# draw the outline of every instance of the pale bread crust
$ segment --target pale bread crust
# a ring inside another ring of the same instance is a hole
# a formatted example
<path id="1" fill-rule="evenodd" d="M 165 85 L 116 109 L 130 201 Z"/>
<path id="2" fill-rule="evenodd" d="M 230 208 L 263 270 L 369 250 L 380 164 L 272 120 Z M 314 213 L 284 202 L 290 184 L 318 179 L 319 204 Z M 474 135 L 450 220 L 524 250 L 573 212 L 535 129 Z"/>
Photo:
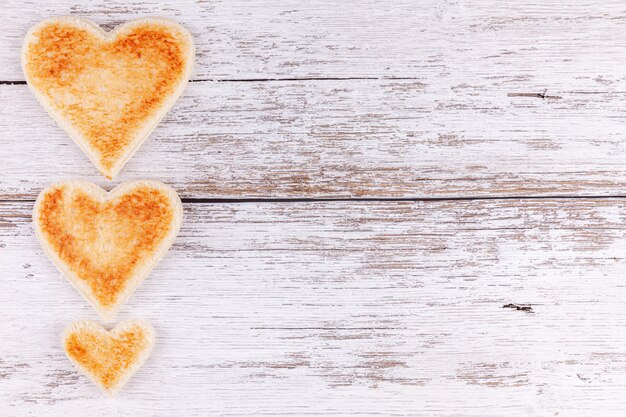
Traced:
<path id="1" fill-rule="evenodd" d="M 149 357 L 153 348 L 156 339 L 154 328 L 146 322 L 142 320 L 123 321 L 116 325 L 112 330 L 108 331 L 97 323 L 85 320 L 76 321 L 67 326 L 62 334 L 61 342 L 68 357 L 77 367 L 80 371 L 96 384 L 103 392 L 112 397 L 116 395 L 128 381 L 141 367 Z M 68 353 L 66 347 L 66 341 L 71 334 L 87 329 L 105 335 L 115 336 L 137 326 L 141 327 L 144 331 L 147 337 L 148 343 L 146 347 L 138 357 L 124 373 L 115 386 L 107 389 L 90 371 L 72 358 Z"/>
<path id="2" fill-rule="evenodd" d="M 36 200 L 33 211 L 33 222 L 36 235 L 46 254 L 57 268 L 72 284 L 89 304 L 93 306 L 105 323 L 109 323 L 121 307 L 149 274 L 170 248 L 181 227 L 183 215 L 182 203 L 177 193 L 170 187 L 158 181 L 146 180 L 126 182 L 119 185 L 109 192 L 88 181 L 82 180 L 71 180 L 53 184 L 42 191 Z M 105 307 L 100 304 L 85 281 L 79 278 L 58 255 L 41 230 L 39 219 L 41 203 L 46 193 L 59 186 L 67 186 L 80 189 L 98 201 L 105 201 L 114 199 L 133 189 L 145 186 L 161 190 L 169 197 L 174 211 L 172 227 L 167 235 L 156 251 L 147 259 L 145 264 L 135 272 L 126 285 L 123 291 L 119 294 L 116 302 L 109 307 Z"/>
<path id="3" fill-rule="evenodd" d="M 100 172 L 110 180 L 116 177 L 125 164 L 145 141 L 182 94 L 192 74 L 195 57 L 195 48 L 191 34 L 182 26 L 173 20 L 157 17 L 145 18 L 133 20 L 120 25 L 108 32 L 91 20 L 70 16 L 61 16 L 44 20 L 33 26 L 27 33 L 22 44 L 21 55 L 21 62 L 26 81 L 36 98 L 53 119 L 61 126 L 88 157 Z M 154 116 L 146 121 L 132 141 L 126 152 L 119 158 L 111 169 L 107 169 L 100 163 L 99 154 L 91 145 L 88 139 L 70 124 L 64 121 L 61 114 L 57 113 L 47 97 L 34 88 L 26 70 L 27 46 L 37 38 L 33 35 L 43 26 L 55 23 L 69 23 L 78 28 L 84 29 L 96 36 L 106 41 L 112 41 L 130 31 L 133 27 L 147 23 L 156 23 L 173 26 L 182 32 L 187 39 L 189 47 L 185 56 L 186 70 L 177 88 L 165 101 Z"/>

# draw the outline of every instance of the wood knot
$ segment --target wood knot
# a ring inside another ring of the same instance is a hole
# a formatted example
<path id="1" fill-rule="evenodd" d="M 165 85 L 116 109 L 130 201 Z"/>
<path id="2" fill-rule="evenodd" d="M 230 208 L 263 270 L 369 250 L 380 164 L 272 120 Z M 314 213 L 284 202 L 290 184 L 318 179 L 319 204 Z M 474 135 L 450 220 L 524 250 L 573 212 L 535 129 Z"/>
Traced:
<path id="1" fill-rule="evenodd" d="M 531 313 L 535 313 L 534 312 L 531 306 L 532 305 L 525 305 L 510 303 L 511 304 L 506 304 L 501 307 L 504 308 L 508 308 L 513 309 L 519 311 L 523 311 Z"/>

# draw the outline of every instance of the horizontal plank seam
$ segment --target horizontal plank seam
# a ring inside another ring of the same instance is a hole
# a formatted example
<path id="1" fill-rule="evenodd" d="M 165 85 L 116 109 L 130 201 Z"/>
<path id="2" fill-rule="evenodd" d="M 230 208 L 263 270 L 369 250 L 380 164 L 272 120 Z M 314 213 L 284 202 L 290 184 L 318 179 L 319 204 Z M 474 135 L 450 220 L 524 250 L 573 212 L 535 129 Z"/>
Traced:
<path id="1" fill-rule="evenodd" d="M 434 197 L 381 197 L 349 198 L 180 198 L 184 204 L 229 204 L 252 203 L 297 203 L 338 202 L 434 202 L 457 201 L 478 201 L 501 200 L 592 200 L 615 199 L 626 199 L 626 195 L 592 195 L 588 196 L 582 195 L 578 196 L 574 195 L 544 195 L 540 196 L 498 196 Z M 34 203 L 36 199 L 4 199 L 0 198 L 0 203 Z"/>
<path id="2" fill-rule="evenodd" d="M 251 327 L 250 330 L 325 330 L 329 331 L 340 330 L 405 330 L 407 327 L 387 327 L 383 326 L 381 327 L 338 327 L 334 326 L 332 327 L 325 327 L 315 326 L 313 327 Z"/>
<path id="3" fill-rule="evenodd" d="M 563 196 L 557 195 L 527 196 L 489 196 L 437 197 L 383 197 L 331 198 L 182 198 L 182 203 L 266 203 L 313 202 L 404 202 L 412 202 L 467 201 L 478 200 L 537 200 L 560 199 L 605 199 L 626 198 L 626 195 L 604 196 L 600 195 L 590 196 L 583 196 L 567 195 Z"/>
<path id="4" fill-rule="evenodd" d="M 301 81 L 341 81 L 364 80 L 417 80 L 422 78 L 412 77 L 405 77 L 384 76 L 380 77 L 292 77 L 270 78 L 248 78 L 232 79 L 228 78 L 212 79 L 195 79 L 189 81 L 191 82 L 278 82 Z"/>
<path id="5" fill-rule="evenodd" d="M 267 82 L 287 82 L 310 81 L 395 81 L 412 81 L 423 80 L 422 78 L 412 77 L 387 77 L 318 77 L 284 78 L 253 78 L 231 79 L 193 79 L 188 82 L 193 83 L 214 82 L 223 83 L 244 83 Z M 520 97 L 529 98 L 550 99 L 557 100 L 563 97 L 555 95 L 548 95 L 545 90 L 542 92 L 511 92 L 507 93 L 507 97 Z M 624 94 L 626 91 L 595 91 L 573 90 L 571 91 L 560 91 L 558 93 L 574 95 L 579 94 L 583 95 L 588 94 L 605 94 L 609 93 L 618 94 Z M 0 86 L 27 85 L 26 81 L 22 80 L 5 80 L 0 82 Z"/>
<path id="6" fill-rule="evenodd" d="M 193 79 L 188 81 L 192 83 L 211 82 L 279 82 L 302 81 L 342 81 L 365 80 L 417 80 L 420 78 L 414 77 L 402 77 L 384 76 L 382 77 L 298 77 L 276 78 L 250 78 L 232 79 L 226 78 L 204 79 Z M 26 85 L 26 80 L 6 80 L 0 81 L 0 85 Z"/>

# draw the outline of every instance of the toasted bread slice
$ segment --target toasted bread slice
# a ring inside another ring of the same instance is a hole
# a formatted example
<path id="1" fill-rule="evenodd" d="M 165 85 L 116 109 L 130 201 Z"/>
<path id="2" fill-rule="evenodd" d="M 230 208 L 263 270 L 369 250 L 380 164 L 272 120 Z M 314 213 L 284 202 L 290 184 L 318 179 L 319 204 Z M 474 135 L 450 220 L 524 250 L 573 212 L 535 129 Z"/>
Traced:
<path id="1" fill-rule="evenodd" d="M 41 192 L 35 204 L 33 218 L 36 234 L 46 253 L 56 266 L 94 307 L 105 321 L 110 321 L 120 307 L 141 283 L 170 247 L 180 228 L 182 220 L 182 203 L 174 190 L 164 184 L 154 181 L 139 181 L 123 183 L 108 193 L 91 182 L 75 180 L 52 185 Z"/>
<path id="2" fill-rule="evenodd" d="M 110 395 L 117 393 L 148 358 L 154 345 L 155 333 L 152 327 L 142 320 L 120 322 L 113 330 L 108 331 L 98 324 L 88 321 L 77 321 L 66 327 L 62 336 L 62 344 L 67 355 L 76 365 L 79 369 L 91 379 L 105 392 Z"/>
<path id="3" fill-rule="evenodd" d="M 188 31 L 175 22 L 161 18 L 149 18 L 130 21 L 107 33 L 91 21 L 74 17 L 58 17 L 45 20 L 34 26 L 25 37 L 21 55 L 22 65 L 26 80 L 40 103 L 87 155 L 105 177 L 112 179 L 146 139 L 182 93 L 192 72 L 195 51 L 192 38 Z"/>

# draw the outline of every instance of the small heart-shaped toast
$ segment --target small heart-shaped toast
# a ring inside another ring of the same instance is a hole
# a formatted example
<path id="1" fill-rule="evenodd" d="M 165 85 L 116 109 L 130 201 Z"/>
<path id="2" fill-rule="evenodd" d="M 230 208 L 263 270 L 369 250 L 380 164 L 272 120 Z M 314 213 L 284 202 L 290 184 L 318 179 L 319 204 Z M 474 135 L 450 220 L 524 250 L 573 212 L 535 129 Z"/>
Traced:
<path id="1" fill-rule="evenodd" d="M 139 181 L 123 183 L 108 193 L 96 185 L 86 181 L 70 181 L 52 185 L 41 192 L 35 204 L 33 218 L 36 234 L 46 253 L 56 266 L 94 307 L 106 322 L 110 321 L 120 307 L 140 284 L 170 247 L 180 228 L 182 220 L 182 205 L 179 197 L 173 189 L 157 181 Z"/>
<path id="2" fill-rule="evenodd" d="M 78 321 L 71 324 L 64 331 L 62 341 L 66 354 L 77 366 L 84 373 L 108 394 L 113 395 L 121 389 L 124 385 L 143 364 L 150 354 L 154 344 L 155 334 L 151 326 L 144 322 L 139 320 L 119 323 L 113 330 L 108 331 L 99 325 L 89 321 Z"/>
<path id="3" fill-rule="evenodd" d="M 59 17 L 46 20 L 34 26 L 28 33 L 24 41 L 21 58 L 26 81 L 43 107 L 72 138 L 87 155 L 103 175 L 110 179 L 117 174 L 181 95 L 191 75 L 195 52 L 192 38 L 188 31 L 175 22 L 160 18 L 138 19 L 122 25 L 107 33 L 92 21 L 71 17 Z"/>

